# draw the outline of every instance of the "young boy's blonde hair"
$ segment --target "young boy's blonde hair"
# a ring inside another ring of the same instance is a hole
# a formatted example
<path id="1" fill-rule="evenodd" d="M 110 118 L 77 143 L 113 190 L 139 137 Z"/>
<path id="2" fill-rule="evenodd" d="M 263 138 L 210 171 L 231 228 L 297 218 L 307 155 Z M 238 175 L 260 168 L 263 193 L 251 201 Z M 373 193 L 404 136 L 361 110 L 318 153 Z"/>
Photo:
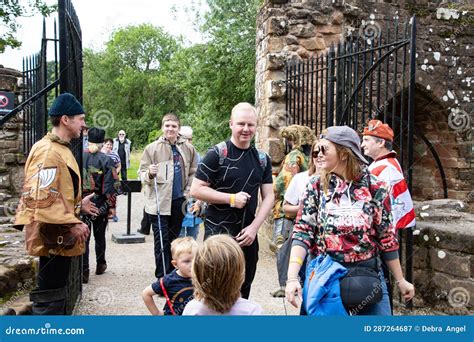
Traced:
<path id="1" fill-rule="evenodd" d="M 172 259 L 176 260 L 179 256 L 180 255 L 184 253 L 193 253 L 193 251 L 197 250 L 198 245 L 196 241 L 191 237 L 187 236 L 189 237 L 184 237 L 178 238 L 172 241 L 171 245 L 171 249 Z"/>
<path id="2" fill-rule="evenodd" d="M 195 288 L 195 298 L 202 301 L 207 305 L 209 309 L 222 313 L 228 312 L 236 302 L 240 296 L 240 290 L 244 281 L 245 273 L 245 262 L 244 255 L 241 248 L 234 239 L 227 235 L 216 235 L 205 240 L 203 245 L 198 249 L 193 263 L 192 274 L 192 281 Z"/>

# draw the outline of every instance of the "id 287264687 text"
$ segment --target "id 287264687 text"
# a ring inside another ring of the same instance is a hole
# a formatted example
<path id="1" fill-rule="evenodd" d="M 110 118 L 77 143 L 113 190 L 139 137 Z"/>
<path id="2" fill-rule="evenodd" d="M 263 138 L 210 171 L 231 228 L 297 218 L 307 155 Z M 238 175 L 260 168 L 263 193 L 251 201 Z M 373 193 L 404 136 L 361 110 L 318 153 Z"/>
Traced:
<path id="1" fill-rule="evenodd" d="M 369 333 L 402 333 L 407 332 L 434 333 L 455 333 L 457 334 L 467 332 L 467 328 L 465 325 L 461 326 L 452 326 L 448 325 L 444 326 L 426 325 L 370 325 L 366 325 L 363 327 L 363 331 Z"/>

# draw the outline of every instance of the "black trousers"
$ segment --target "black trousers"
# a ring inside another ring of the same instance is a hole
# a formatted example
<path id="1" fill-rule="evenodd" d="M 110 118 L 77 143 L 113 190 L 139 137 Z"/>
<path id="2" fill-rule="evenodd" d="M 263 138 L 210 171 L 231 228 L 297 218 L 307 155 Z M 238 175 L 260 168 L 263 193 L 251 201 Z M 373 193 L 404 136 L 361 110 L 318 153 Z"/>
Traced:
<path id="1" fill-rule="evenodd" d="M 121 175 L 121 180 L 127 180 L 127 165 L 125 164 L 121 164 L 121 171 L 120 169 Z"/>
<path id="2" fill-rule="evenodd" d="M 252 283 L 255 277 L 257 267 L 258 259 L 259 246 L 258 241 L 258 237 L 256 237 L 253 243 L 249 246 L 242 247 L 243 253 L 244 253 L 246 269 L 245 274 L 245 279 L 243 284 L 241 288 L 241 294 L 243 298 L 248 299 L 250 292 Z"/>
<path id="3" fill-rule="evenodd" d="M 145 212 L 145 209 L 143 209 L 143 216 L 142 218 L 139 232 L 142 234 L 148 235 L 150 234 L 150 230 L 152 223 L 151 219 L 150 218 L 151 215 Z"/>
<path id="4" fill-rule="evenodd" d="M 158 215 L 147 214 L 151 220 L 154 236 L 155 272 L 155 277 L 160 278 L 164 276 L 165 270 L 168 275 L 173 269 L 171 262 L 171 249 L 170 251 L 171 242 L 179 236 L 184 216 L 182 208 L 185 198 L 183 197 L 172 201 L 171 210 L 171 215 L 159 215 L 161 226 L 161 232 L 163 243 L 163 249 L 161 248 L 160 235 L 160 231 L 158 225 Z M 163 269 L 163 257 L 166 269 Z"/>
<path id="5" fill-rule="evenodd" d="M 259 245 L 258 240 L 258 236 L 256 236 L 255 241 L 249 246 L 245 246 L 241 248 L 244 254 L 245 262 L 245 277 L 244 282 L 241 288 L 241 294 L 242 298 L 248 299 L 250 292 L 252 283 L 255 277 L 257 267 L 258 259 Z M 209 227 L 207 221 L 205 223 L 205 239 L 213 235 L 222 234 L 228 234 L 228 231 L 226 230 L 219 231 L 218 227 L 215 226 Z"/>
<path id="6" fill-rule="evenodd" d="M 106 239 L 105 235 L 108 222 L 108 212 L 95 218 L 89 215 L 85 217 L 85 222 L 88 226 L 90 230 L 94 234 L 95 242 L 96 261 L 97 265 L 106 263 L 105 255 L 106 249 Z M 86 245 L 86 250 L 83 256 L 83 270 L 89 270 L 89 247 L 91 235 L 89 235 Z"/>
<path id="7" fill-rule="evenodd" d="M 30 299 L 33 303 L 32 308 L 33 315 L 66 315 L 67 286 L 71 265 L 72 258 L 63 256 L 53 255 L 48 256 L 50 257 L 40 256 L 39 261 L 39 267 L 37 281 L 37 288 L 30 292 Z"/>
<path id="8" fill-rule="evenodd" d="M 37 281 L 39 290 L 47 290 L 61 288 L 65 287 L 67 284 L 71 266 L 71 257 L 68 257 L 56 255 L 50 255 L 49 257 L 39 256 L 39 268 Z"/>

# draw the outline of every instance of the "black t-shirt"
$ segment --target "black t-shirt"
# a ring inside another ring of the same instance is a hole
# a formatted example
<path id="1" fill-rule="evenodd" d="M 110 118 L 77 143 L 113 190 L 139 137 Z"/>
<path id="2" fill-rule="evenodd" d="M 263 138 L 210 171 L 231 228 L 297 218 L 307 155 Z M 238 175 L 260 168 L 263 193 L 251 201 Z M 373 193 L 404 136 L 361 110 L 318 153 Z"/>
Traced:
<path id="1" fill-rule="evenodd" d="M 171 302 L 176 315 L 181 315 L 187 303 L 188 303 L 194 298 L 193 293 L 194 289 L 192 283 L 191 278 L 185 278 L 181 276 L 174 269 L 171 273 L 166 275 L 163 279 L 164 286 Z M 161 287 L 159 279 L 151 285 L 152 288 L 155 293 L 163 297 L 165 297 Z M 171 310 L 166 302 L 163 309 L 165 315 L 172 315 Z"/>
<path id="2" fill-rule="evenodd" d="M 124 141 L 123 143 L 119 141 L 118 150 L 118 154 L 121 160 L 121 165 L 126 165 L 126 157 L 125 146 L 126 142 Z"/>
<path id="3" fill-rule="evenodd" d="M 237 193 L 243 191 L 251 195 L 251 198 L 243 209 L 231 208 L 229 204 L 210 204 L 206 212 L 206 219 L 205 224 L 207 232 L 213 232 L 210 234 L 228 233 L 235 236 L 244 228 L 249 225 L 254 220 L 258 202 L 259 189 L 262 184 L 272 184 L 271 161 L 268 155 L 265 155 L 266 161 L 266 165 L 264 169 L 257 150 L 254 146 L 247 149 L 241 149 L 237 147 L 230 141 L 226 141 L 227 151 L 227 157 L 223 158 L 222 165 L 219 165 L 219 151 L 216 145 L 209 150 L 202 160 L 195 175 L 196 178 L 210 184 L 211 188 L 221 192 L 232 193 Z"/>

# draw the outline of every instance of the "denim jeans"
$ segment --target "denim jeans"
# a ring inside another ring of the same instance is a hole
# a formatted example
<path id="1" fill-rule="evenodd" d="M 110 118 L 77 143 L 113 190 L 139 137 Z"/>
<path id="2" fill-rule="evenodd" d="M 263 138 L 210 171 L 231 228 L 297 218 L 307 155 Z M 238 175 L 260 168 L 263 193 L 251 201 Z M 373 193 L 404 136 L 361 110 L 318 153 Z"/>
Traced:
<path id="1" fill-rule="evenodd" d="M 289 238 L 292 227 L 294 222 L 293 221 L 286 218 L 280 218 L 274 220 L 274 225 L 273 230 L 272 241 L 275 242 L 277 237 L 277 236 L 282 235 L 285 240 Z"/>
<path id="2" fill-rule="evenodd" d="M 199 224 L 192 227 L 182 227 L 181 230 L 179 237 L 183 237 L 190 236 L 194 238 L 194 240 L 196 240 L 199 233 L 199 226 L 200 226 Z"/>

